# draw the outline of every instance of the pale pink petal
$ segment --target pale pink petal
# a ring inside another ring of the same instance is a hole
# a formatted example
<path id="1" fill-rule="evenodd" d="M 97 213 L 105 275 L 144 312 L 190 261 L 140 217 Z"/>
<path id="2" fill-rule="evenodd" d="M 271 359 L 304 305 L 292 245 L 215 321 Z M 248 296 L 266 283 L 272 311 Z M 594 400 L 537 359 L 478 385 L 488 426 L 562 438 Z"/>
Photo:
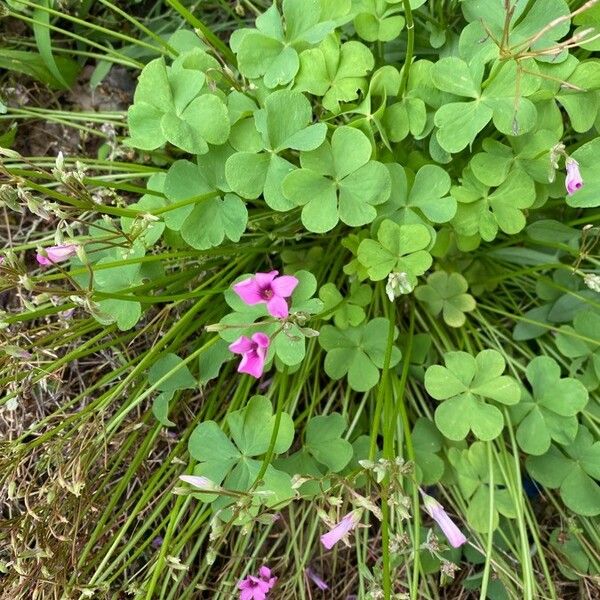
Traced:
<path id="1" fill-rule="evenodd" d="M 229 345 L 229 350 L 234 353 L 241 354 L 251 351 L 254 345 L 251 339 L 246 336 L 242 336 Z"/>
<path id="2" fill-rule="evenodd" d="M 293 292 L 298 285 L 299 281 L 296 277 L 292 276 L 284 275 L 285 276 L 278 277 L 274 279 L 271 285 L 272 290 L 274 291 L 276 295 L 285 298 L 291 296 Z"/>
<path id="3" fill-rule="evenodd" d="M 289 314 L 289 308 L 286 300 L 282 297 L 275 295 L 267 302 L 267 309 L 269 313 L 273 316 L 277 318 L 287 318 Z"/>
<path id="4" fill-rule="evenodd" d="M 450 545 L 455 548 L 459 547 L 468 540 L 448 515 L 443 507 L 437 500 L 421 491 L 425 508 L 429 514 L 439 526 L 447 539 Z"/>
<path id="5" fill-rule="evenodd" d="M 38 253 L 36 256 L 36 259 L 39 264 L 43 266 L 48 266 L 53 264 L 48 258 Z"/>
<path id="6" fill-rule="evenodd" d="M 565 184 L 568 194 L 571 195 L 573 194 L 583 186 L 583 180 L 579 168 L 579 163 L 575 160 L 569 157 L 566 162 L 566 166 L 567 174 Z"/>
<path id="7" fill-rule="evenodd" d="M 433 509 L 431 513 L 432 518 L 436 521 L 452 547 L 458 548 L 468 540 L 465 536 L 447 514 L 442 506 L 437 509 Z"/>
<path id="8" fill-rule="evenodd" d="M 202 476 L 184 475 L 180 475 L 179 479 L 189 484 L 198 489 L 205 490 L 214 490 L 216 486 L 214 482 L 207 478 Z"/>
<path id="9" fill-rule="evenodd" d="M 77 244 L 64 244 L 62 245 L 52 246 L 44 249 L 46 256 L 45 256 L 40 253 L 37 254 L 36 258 L 39 264 L 46 266 L 66 260 L 77 253 Z"/>
<path id="10" fill-rule="evenodd" d="M 314 582 L 319 589 L 324 591 L 330 588 L 325 581 L 310 568 L 306 568 L 305 572 L 309 579 Z"/>
<path id="11" fill-rule="evenodd" d="M 233 286 L 233 289 L 242 300 L 245 303 L 249 305 L 253 305 L 265 302 L 265 301 L 261 293 L 261 288 L 256 281 L 255 278 L 249 278 L 238 283 Z"/>
<path id="12" fill-rule="evenodd" d="M 327 533 L 322 535 L 320 538 L 321 542 L 326 549 L 329 550 L 338 542 L 346 537 L 358 524 L 360 517 L 360 513 L 357 511 L 353 511 L 345 516 L 340 522 Z"/>

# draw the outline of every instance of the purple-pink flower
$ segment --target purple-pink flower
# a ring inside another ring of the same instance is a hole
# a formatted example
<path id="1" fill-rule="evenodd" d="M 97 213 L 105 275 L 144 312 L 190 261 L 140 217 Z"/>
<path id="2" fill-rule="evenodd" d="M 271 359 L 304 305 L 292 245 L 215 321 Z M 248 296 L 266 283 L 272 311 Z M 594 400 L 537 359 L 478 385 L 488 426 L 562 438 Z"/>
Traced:
<path id="1" fill-rule="evenodd" d="M 569 157 L 565 161 L 567 173 L 565 183 L 566 189 L 569 195 L 573 194 L 583 186 L 583 180 L 579 168 L 579 163 L 575 160 Z"/>
<path id="2" fill-rule="evenodd" d="M 265 333 L 257 332 L 250 339 L 246 336 L 242 336 L 235 341 L 229 346 L 229 350 L 234 353 L 243 355 L 237 370 L 241 373 L 246 373 L 256 378 L 262 377 L 266 356 L 270 343 L 270 339 Z"/>
<path id="3" fill-rule="evenodd" d="M 271 569 L 266 566 L 262 566 L 259 571 L 259 575 L 258 577 L 250 575 L 238 583 L 238 588 L 240 592 L 239 600 L 265 600 L 268 593 L 275 584 L 278 578 L 272 576 Z"/>
<path id="4" fill-rule="evenodd" d="M 233 289 L 246 304 L 251 305 L 266 303 L 268 312 L 273 316 L 277 318 L 287 318 L 289 314 L 288 304 L 286 298 L 290 297 L 299 282 L 296 277 L 285 275 L 278 277 L 278 271 L 275 270 L 268 273 L 257 273 L 253 276 L 234 285 Z"/>
<path id="5" fill-rule="evenodd" d="M 332 528 L 328 533 L 321 535 L 320 540 L 324 547 L 329 551 L 339 540 L 345 540 L 350 532 L 355 529 L 360 521 L 362 510 L 354 510 L 343 517 L 341 521 Z"/>
<path id="6" fill-rule="evenodd" d="M 64 261 L 76 254 L 78 245 L 74 244 L 63 244 L 60 245 L 48 247 L 44 249 L 45 255 L 38 252 L 36 256 L 36 259 L 39 264 L 43 266 L 49 266 L 55 263 Z"/>
<path id="7" fill-rule="evenodd" d="M 438 524 L 451 546 L 455 548 L 459 547 L 468 540 L 448 515 L 442 505 L 432 497 L 426 494 L 421 489 L 421 493 L 424 503 L 424 507 L 428 513 L 434 520 Z"/>
<path id="8" fill-rule="evenodd" d="M 329 589 L 328 584 L 316 573 L 308 566 L 305 570 L 305 574 L 320 590 L 325 591 Z"/>

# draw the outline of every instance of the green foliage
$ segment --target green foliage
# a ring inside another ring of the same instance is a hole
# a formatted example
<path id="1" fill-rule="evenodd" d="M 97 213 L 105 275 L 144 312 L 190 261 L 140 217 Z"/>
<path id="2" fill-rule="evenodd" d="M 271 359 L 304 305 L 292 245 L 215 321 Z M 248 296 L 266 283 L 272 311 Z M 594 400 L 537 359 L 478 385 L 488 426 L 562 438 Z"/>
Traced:
<path id="1" fill-rule="evenodd" d="M 266 99 L 264 108 L 254 111 L 254 124 L 260 135 L 259 152 L 238 152 L 228 159 L 225 167 L 227 181 L 233 191 L 245 198 L 254 199 L 264 193 L 265 202 L 274 210 L 285 211 L 297 205 L 281 192 L 282 179 L 295 167 L 279 154 L 288 149 L 307 151 L 313 150 L 322 144 L 326 134 L 326 126 L 322 123 L 311 125 L 312 111 L 309 101 L 300 92 L 283 90 L 270 94 Z"/>
<path id="2" fill-rule="evenodd" d="M 589 390 L 595 390 L 600 382 L 600 313 L 591 310 L 577 312 L 573 320 L 573 326 L 563 325 L 559 330 L 556 336 L 556 344 L 559 352 L 572 360 L 571 371 L 576 372 L 583 371 L 581 379 Z"/>
<path id="3" fill-rule="evenodd" d="M 190 454 L 198 463 L 194 469 L 194 474 L 206 477 L 214 483 L 234 492 L 245 492 L 257 483 L 256 491 L 263 492 L 258 498 L 268 507 L 291 500 L 293 493 L 289 476 L 269 465 L 266 470 L 262 483 L 256 482 L 256 478 L 260 471 L 261 461 L 256 458 L 265 454 L 269 447 L 275 423 L 271 402 L 265 396 L 253 396 L 245 408 L 227 414 L 227 422 L 231 435 L 231 439 L 226 435 L 216 422 L 209 420 L 198 424 L 189 438 L 188 447 Z M 280 419 L 274 446 L 274 454 L 281 454 L 290 447 L 294 436 L 294 426 L 291 417 L 286 413 L 282 413 Z M 201 501 L 213 503 L 215 511 L 219 511 L 233 503 L 230 497 L 204 493 L 196 495 Z"/>
<path id="4" fill-rule="evenodd" d="M 411 434 L 415 455 L 415 460 L 418 478 L 423 485 L 431 485 L 438 482 L 444 473 L 445 466 L 443 461 L 438 455 L 442 447 L 442 438 L 435 426 L 430 420 L 422 417 L 417 419 Z"/>
<path id="5" fill-rule="evenodd" d="M 566 506 L 576 513 L 581 515 L 594 516 L 600 514 L 600 487 L 597 482 L 600 477 L 600 441 L 595 441 L 590 432 L 585 426 L 580 425 L 575 439 L 570 445 L 559 447 L 552 444 L 547 452 L 541 456 L 531 456 L 527 458 L 526 465 L 531 476 L 545 486 L 552 489 L 558 488 L 562 499 Z"/>
<path id="6" fill-rule="evenodd" d="M 354 281 L 351 285 L 346 298 L 340 293 L 334 284 L 330 283 L 324 285 L 319 291 L 319 296 L 323 303 L 323 319 L 329 319 L 333 318 L 335 325 L 338 329 L 345 329 L 351 326 L 355 327 L 361 324 L 364 320 L 366 316 L 364 308 L 370 303 L 372 296 L 372 290 L 368 285 L 360 284 Z"/>
<path id="7" fill-rule="evenodd" d="M 480 440 L 489 441 L 500 435 L 504 426 L 504 418 L 502 412 L 494 405 L 486 401 L 490 400 L 506 405 L 512 405 L 518 403 L 521 395 L 518 384 L 512 377 L 504 375 L 505 361 L 502 355 L 494 350 L 483 350 L 475 357 L 465 352 L 449 352 L 444 355 L 445 367 L 434 365 L 428 368 L 425 375 L 425 386 L 428 392 L 434 399 L 442 401 L 435 411 L 435 422 L 439 430 L 450 440 L 464 440 L 470 431 Z"/>
<path id="8" fill-rule="evenodd" d="M 171 426 L 175 424 L 168 419 L 169 402 L 177 391 L 187 389 L 192 389 L 197 386 L 197 382 L 181 358 L 174 354 L 168 353 L 159 358 L 150 368 L 148 374 L 148 381 L 160 391 L 159 395 L 155 398 L 152 409 L 154 415 L 159 422 L 166 426 Z"/>
<path id="9" fill-rule="evenodd" d="M 155 150 L 168 142 L 185 151 L 194 154 L 205 154 L 209 149 L 208 143 L 218 145 L 226 142 L 230 132 L 230 124 L 226 106 L 219 94 L 211 93 L 205 72 L 217 65 L 216 60 L 201 50 L 181 55 L 168 69 L 163 58 L 153 60 L 145 66 L 139 78 L 134 98 L 134 103 L 128 111 L 128 121 L 131 137 L 130 142 L 132 146 L 145 150 Z"/>
<path id="10" fill-rule="evenodd" d="M 318 148 L 312 151 L 301 152 L 300 157 L 301 168 L 293 171 L 286 176 L 283 182 L 283 192 L 293 205 L 302 205 L 302 223 L 310 231 L 317 233 L 324 233 L 334 228 L 340 220 L 345 224 L 356 227 L 372 222 L 377 215 L 375 207 L 388 199 L 391 189 L 390 176 L 384 165 L 376 161 L 371 160 L 372 148 L 368 138 L 358 130 L 343 126 L 335 129 L 330 142 L 326 141 Z"/>
<path id="11" fill-rule="evenodd" d="M 493 119 L 494 126 L 502 133 L 508 135 L 521 135 L 532 130 L 536 123 L 536 107 L 527 97 L 537 91 L 541 80 L 535 76 L 537 68 L 533 60 L 525 61 L 518 65 L 515 60 L 495 64 L 486 86 L 482 87 L 484 68 L 482 64 L 476 61 L 469 63 L 457 57 L 447 57 L 439 60 L 434 66 L 432 74 L 433 82 L 438 89 L 460 97 L 473 98 L 467 102 L 450 102 L 439 108 L 435 115 L 435 124 L 438 128 L 436 136 L 441 147 L 451 153 L 459 152 L 471 144 L 482 129 Z M 519 83 L 517 83 L 517 71 L 519 71 Z"/>
<path id="12" fill-rule="evenodd" d="M 585 309 L 587 301 L 595 299 L 596 293 L 591 290 L 584 288 L 581 278 L 566 270 L 555 270 L 551 279 L 539 278 L 536 283 L 536 291 L 538 296 L 544 303 L 524 313 L 523 320 L 518 322 L 513 332 L 514 339 L 520 341 L 538 337 L 545 333 L 549 330 L 549 326 L 571 322 L 579 311 Z"/>
<path id="13" fill-rule="evenodd" d="M 479 236 L 486 242 L 492 241 L 497 237 L 499 230 L 507 234 L 515 234 L 519 232 L 525 227 L 526 221 L 523 210 L 533 205 L 536 197 L 534 183 L 526 173 L 518 171 L 492 191 L 476 179 L 470 171 L 466 170 L 463 174 L 461 185 L 453 188 L 452 193 L 458 204 L 456 215 L 452 221 L 453 227 L 460 236 L 469 237 Z"/>
<path id="14" fill-rule="evenodd" d="M 443 169 L 435 165 L 426 165 L 420 168 L 416 175 L 409 192 L 405 170 L 397 163 L 386 164 L 390 173 L 392 182 L 392 190 L 390 198 L 386 203 L 379 207 L 379 215 L 390 219 L 400 224 L 416 224 L 445 223 L 455 216 L 457 205 L 456 200 L 448 194 L 451 184 L 451 179 Z"/>
<path id="15" fill-rule="evenodd" d="M 296 75 L 300 66 L 299 51 L 310 45 L 318 44 L 335 26 L 335 22 L 331 20 L 321 21 L 321 2 L 317 0 L 282 0 L 282 14 L 278 11 L 277 3 L 273 2 L 272 6 L 256 20 L 256 29 L 240 29 L 235 31 L 231 37 L 230 44 L 238 59 L 238 67 L 243 75 L 251 79 L 262 78 L 265 86 L 272 89 L 290 83 Z"/>
<path id="16" fill-rule="evenodd" d="M 357 34 L 363 39 L 370 42 L 381 41 L 390 41 L 397 37 L 404 26 L 405 22 L 404 18 L 398 14 L 402 7 L 392 5 L 386 0 L 357 0 L 355 9 L 357 13 L 354 19 L 354 24 Z"/>
<path id="17" fill-rule="evenodd" d="M 322 328 L 319 338 L 319 343 L 327 352 L 324 365 L 326 374 L 335 381 L 347 375 L 348 383 L 353 390 L 359 391 L 367 391 L 377 384 L 380 376 L 379 369 L 383 368 L 384 362 L 388 329 L 388 321 L 383 318 L 377 318 L 357 327 L 351 327 L 341 330 L 335 327 L 327 325 Z M 393 345 L 391 356 L 390 366 L 396 365 L 401 357 L 400 350 Z M 395 327 L 394 340 L 399 335 Z"/>
<path id="18" fill-rule="evenodd" d="M 516 437 L 520 447 L 529 454 L 540 455 L 548 451 L 552 440 L 564 445 L 569 445 L 575 438 L 578 428 L 577 413 L 583 410 L 588 401 L 588 394 L 582 383 L 573 378 L 560 378 L 560 366 L 550 357 L 540 356 L 531 361 L 527 367 L 526 376 L 531 386 L 532 395 L 525 391 L 518 405 L 511 407 L 511 414 L 518 425 Z"/>
<path id="19" fill-rule="evenodd" d="M 448 273 L 441 271 L 436 271 L 427 278 L 427 284 L 419 286 L 415 291 L 415 296 L 418 300 L 427 304 L 428 308 L 433 315 L 438 316 L 441 312 L 445 322 L 452 327 L 461 327 L 466 321 L 465 313 L 474 310 L 476 306 L 475 300 L 471 295 L 466 293 L 468 289 L 468 284 L 465 278 L 458 273 Z"/>
<path id="20" fill-rule="evenodd" d="M 377 241 L 369 239 L 363 240 L 358 247 L 358 260 L 367 271 L 370 278 L 375 281 L 383 279 L 393 272 L 406 273 L 409 282 L 414 286 L 417 281 L 417 277 L 423 274 L 432 264 L 432 257 L 425 248 L 429 248 L 431 241 L 431 236 L 426 226 L 420 224 L 400 225 L 386 218 L 380 225 L 377 235 Z"/>
<path id="21" fill-rule="evenodd" d="M 458 485 L 468 502 L 466 514 L 469 525 L 478 532 L 485 533 L 489 532 L 490 516 L 490 507 L 492 512 L 491 517 L 492 531 L 499 526 L 499 515 L 510 518 L 515 518 L 517 514 L 509 492 L 505 486 L 505 478 L 497 463 L 493 463 L 493 470 L 491 474 L 488 464 L 486 446 L 483 442 L 475 442 L 467 449 L 461 449 L 453 447 L 448 450 L 448 459 L 455 472 Z M 493 491 L 493 500 L 490 504 L 490 495 Z M 493 488 L 489 485 L 493 476 Z"/>
<path id="22" fill-rule="evenodd" d="M 338 37 L 334 34 L 329 34 L 317 48 L 305 50 L 300 56 L 300 68 L 294 84 L 294 88 L 322 97 L 323 107 L 333 113 L 340 113 L 340 103 L 355 100 L 361 92 L 365 92 L 367 81 L 365 77 L 374 67 L 374 58 L 368 47 L 358 41 L 349 41 L 340 45 Z"/>

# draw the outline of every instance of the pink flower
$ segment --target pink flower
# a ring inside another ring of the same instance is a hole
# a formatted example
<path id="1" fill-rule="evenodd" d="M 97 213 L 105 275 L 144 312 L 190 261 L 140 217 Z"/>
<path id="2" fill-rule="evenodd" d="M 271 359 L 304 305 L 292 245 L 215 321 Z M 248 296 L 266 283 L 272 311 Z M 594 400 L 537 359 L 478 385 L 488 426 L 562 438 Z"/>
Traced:
<path id="1" fill-rule="evenodd" d="M 328 533 L 324 534 L 320 537 L 320 541 L 327 550 L 329 550 L 340 540 L 345 540 L 350 532 L 355 529 L 360 521 L 362 511 L 356 510 L 345 515 L 341 521 L 331 529 Z"/>
<path id="2" fill-rule="evenodd" d="M 573 194 L 583 186 L 583 180 L 579 168 L 579 163 L 575 160 L 571 158 L 566 158 L 566 167 L 567 173 L 565 183 L 566 189 L 569 195 Z"/>
<path id="3" fill-rule="evenodd" d="M 315 584 L 320 590 L 324 591 L 330 589 L 326 582 L 309 567 L 305 569 L 305 573 L 308 578 L 315 583 Z"/>
<path id="4" fill-rule="evenodd" d="M 233 289 L 246 304 L 251 305 L 266 303 L 268 312 L 273 316 L 279 318 L 287 318 L 289 313 L 288 305 L 286 298 L 290 297 L 299 282 L 297 278 L 293 276 L 285 276 L 277 277 L 279 271 L 272 271 L 268 273 L 257 273 L 253 276 L 234 285 Z"/>
<path id="5" fill-rule="evenodd" d="M 265 600 L 267 594 L 277 581 L 277 577 L 271 577 L 271 569 L 265 566 L 262 566 L 259 571 L 259 577 L 250 575 L 238 583 L 238 588 L 240 592 L 239 600 Z"/>
<path id="6" fill-rule="evenodd" d="M 37 252 L 36 259 L 39 264 L 43 266 L 48 266 L 66 260 L 77 253 L 77 244 L 64 244 L 62 245 L 52 246 L 44 249 L 45 255 Z"/>
<path id="7" fill-rule="evenodd" d="M 421 494 L 423 498 L 425 508 L 428 513 L 439 526 L 446 537 L 450 545 L 455 548 L 459 547 L 467 541 L 465 536 L 447 514 L 441 504 L 432 497 L 426 494 L 421 489 Z"/>
<path id="8" fill-rule="evenodd" d="M 242 336 L 229 346 L 229 350 L 234 353 L 243 355 L 237 370 L 241 373 L 246 373 L 256 378 L 261 377 L 263 373 L 265 360 L 270 343 L 269 337 L 263 333 L 259 332 L 252 335 L 251 339 L 246 336 Z"/>

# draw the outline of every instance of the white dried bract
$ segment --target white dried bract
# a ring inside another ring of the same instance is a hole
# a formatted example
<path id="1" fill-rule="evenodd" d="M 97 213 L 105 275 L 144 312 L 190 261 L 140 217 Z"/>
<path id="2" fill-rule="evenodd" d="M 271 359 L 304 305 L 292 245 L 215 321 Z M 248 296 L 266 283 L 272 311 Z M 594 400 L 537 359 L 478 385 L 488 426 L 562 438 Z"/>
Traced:
<path id="1" fill-rule="evenodd" d="M 386 286 L 386 293 L 391 303 L 392 302 L 401 295 L 409 294 L 413 291 L 414 287 L 408 279 L 407 273 L 401 272 L 393 272 L 389 274 Z"/>

